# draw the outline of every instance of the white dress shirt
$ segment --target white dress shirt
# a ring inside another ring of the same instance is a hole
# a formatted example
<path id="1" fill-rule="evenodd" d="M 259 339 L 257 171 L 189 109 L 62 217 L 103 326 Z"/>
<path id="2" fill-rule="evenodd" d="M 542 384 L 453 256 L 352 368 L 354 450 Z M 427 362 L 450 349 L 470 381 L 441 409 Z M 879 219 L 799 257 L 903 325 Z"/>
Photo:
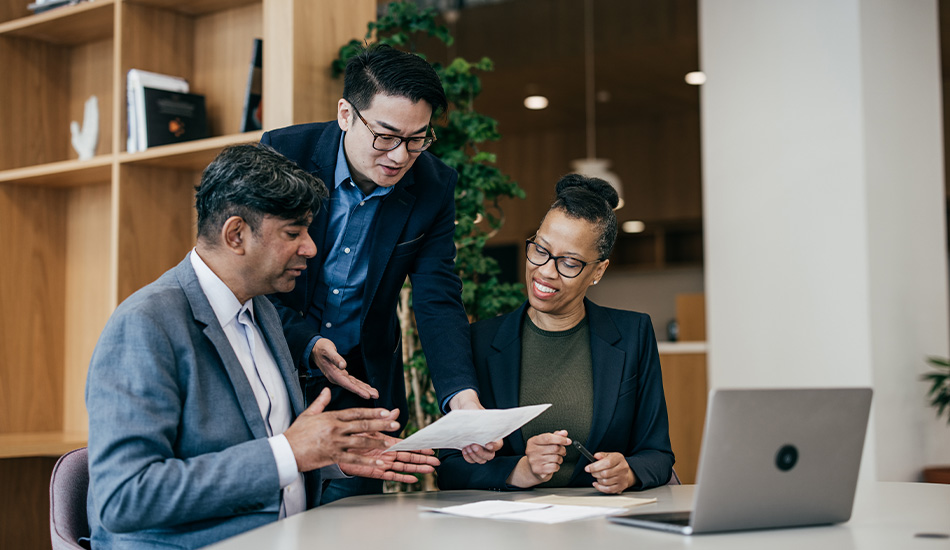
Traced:
<path id="1" fill-rule="evenodd" d="M 190 258 L 200 285 L 248 379 L 268 430 L 268 440 L 276 461 L 282 493 L 280 518 L 304 511 L 306 507 L 306 498 L 303 477 L 297 468 L 297 464 L 290 445 L 283 433 L 289 426 L 293 415 L 288 393 L 275 360 L 256 322 L 252 299 L 242 305 L 227 285 L 210 269 L 193 248 Z M 237 321 L 239 314 L 246 308 L 255 322 L 252 328 L 254 335 L 245 334 L 245 327 Z M 252 353 L 248 339 L 253 336 L 261 345 Z"/>

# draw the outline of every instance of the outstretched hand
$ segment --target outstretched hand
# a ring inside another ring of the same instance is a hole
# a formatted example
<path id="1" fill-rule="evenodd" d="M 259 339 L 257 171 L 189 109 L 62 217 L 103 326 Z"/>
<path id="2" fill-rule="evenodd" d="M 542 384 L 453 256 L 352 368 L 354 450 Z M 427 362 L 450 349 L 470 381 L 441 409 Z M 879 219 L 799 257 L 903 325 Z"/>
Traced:
<path id="1" fill-rule="evenodd" d="M 347 370 L 347 364 L 343 357 L 339 354 L 335 345 L 332 341 L 326 338 L 319 338 L 316 343 L 311 353 L 311 360 L 330 382 L 358 395 L 364 399 L 378 399 L 379 395 L 378 390 L 361 380 L 351 375 Z"/>
<path id="2" fill-rule="evenodd" d="M 345 463 L 338 464 L 342 471 L 348 475 L 372 478 L 405 483 L 414 483 L 418 481 L 412 474 L 416 473 L 421 474 L 432 473 L 440 463 L 431 449 L 415 451 L 406 451 L 384 452 L 378 449 L 353 450 L 356 454 L 376 459 L 376 465 Z M 379 433 L 360 434 L 365 437 L 383 441 L 387 448 L 399 442 L 401 439 Z"/>

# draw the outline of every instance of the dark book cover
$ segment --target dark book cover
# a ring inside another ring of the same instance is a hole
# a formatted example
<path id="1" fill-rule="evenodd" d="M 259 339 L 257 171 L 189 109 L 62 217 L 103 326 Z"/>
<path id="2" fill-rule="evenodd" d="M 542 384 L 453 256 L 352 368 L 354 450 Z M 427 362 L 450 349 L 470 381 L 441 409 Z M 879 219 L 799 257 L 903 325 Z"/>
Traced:
<path id="1" fill-rule="evenodd" d="M 146 135 L 146 146 L 150 147 L 205 138 L 209 136 L 206 113 L 205 100 L 203 95 L 155 89 L 145 87 L 144 92 Z"/>
<path id="2" fill-rule="evenodd" d="M 261 101 L 262 95 L 262 39 L 254 39 L 252 57 L 245 96 L 244 115 L 241 128 L 242 132 L 262 129 L 262 105 Z"/>

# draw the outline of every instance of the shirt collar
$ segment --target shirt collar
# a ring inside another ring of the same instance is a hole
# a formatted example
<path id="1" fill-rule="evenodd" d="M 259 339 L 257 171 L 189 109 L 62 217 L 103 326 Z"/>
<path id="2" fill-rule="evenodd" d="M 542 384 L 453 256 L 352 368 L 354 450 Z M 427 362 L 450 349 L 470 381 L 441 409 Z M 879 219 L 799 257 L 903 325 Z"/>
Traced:
<path id="1" fill-rule="evenodd" d="M 352 179 L 344 149 L 344 138 L 347 132 L 342 132 L 339 142 L 335 171 L 334 172 L 334 188 L 338 190 L 342 184 Z M 392 192 L 395 186 L 385 187 L 376 186 L 372 193 L 364 196 L 364 198 L 379 197 L 387 195 Z M 362 194 L 361 190 L 354 186 L 358 191 Z"/>
<path id="2" fill-rule="evenodd" d="M 234 320 L 242 309 L 246 307 L 254 319 L 253 300 L 248 300 L 245 304 L 241 304 L 231 290 L 211 269 L 200 257 L 194 248 L 190 254 L 190 260 L 202 289 L 208 300 L 222 328 Z"/>

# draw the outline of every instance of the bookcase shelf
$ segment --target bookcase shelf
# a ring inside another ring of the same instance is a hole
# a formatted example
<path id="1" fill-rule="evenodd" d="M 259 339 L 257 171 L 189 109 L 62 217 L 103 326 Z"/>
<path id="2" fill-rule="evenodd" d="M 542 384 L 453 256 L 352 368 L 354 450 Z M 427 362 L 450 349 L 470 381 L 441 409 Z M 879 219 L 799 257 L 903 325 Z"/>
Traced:
<path id="1" fill-rule="evenodd" d="M 68 433 L 64 432 L 35 432 L 33 433 L 0 434 L 0 459 L 47 456 L 52 457 L 59 456 L 71 450 L 85 446 L 87 442 L 87 433 L 83 432 Z"/>
<path id="2" fill-rule="evenodd" d="M 141 152 L 131 153 L 120 153 L 119 162 L 124 165 L 155 166 L 153 167 L 201 171 L 208 164 L 220 150 L 229 145 L 260 141 L 263 131 L 254 131 L 245 133 L 233 134 L 175 144 L 153 147 Z"/>
<path id="3" fill-rule="evenodd" d="M 0 23 L 0 36 L 12 36 L 37 40 L 62 45 L 74 45 L 112 37 L 114 25 L 114 0 L 97 0 L 46 11 L 42 13 L 31 15 Z"/>
<path id="4" fill-rule="evenodd" d="M 329 67 L 341 44 L 364 35 L 367 22 L 375 18 L 376 0 L 94 0 L 30 15 L 26 0 L 0 0 L 0 65 L 4 71 L 0 119 L 9 138 L 0 142 L 0 247 L 5 251 L 0 267 L 0 429 L 0 468 L 6 458 L 55 455 L 84 444 L 87 425 L 83 391 L 87 367 L 101 329 L 119 302 L 175 265 L 194 243 L 193 189 L 204 168 L 225 145 L 259 140 L 262 132 L 239 132 L 254 37 L 264 40 L 263 107 L 265 128 L 332 118 L 343 83 L 329 79 Z M 206 98 L 211 138 L 126 153 L 126 73 L 131 67 L 184 77 Z M 93 159 L 80 161 L 70 144 L 70 122 L 83 123 L 85 101 L 94 94 L 99 102 L 99 140 Z"/>
<path id="5" fill-rule="evenodd" d="M 85 161 L 73 160 L 63 161 L 9 170 L 0 172 L 0 184 L 5 183 L 25 185 L 64 187 L 80 186 L 110 181 L 111 175 L 112 155 L 101 155 Z"/>

